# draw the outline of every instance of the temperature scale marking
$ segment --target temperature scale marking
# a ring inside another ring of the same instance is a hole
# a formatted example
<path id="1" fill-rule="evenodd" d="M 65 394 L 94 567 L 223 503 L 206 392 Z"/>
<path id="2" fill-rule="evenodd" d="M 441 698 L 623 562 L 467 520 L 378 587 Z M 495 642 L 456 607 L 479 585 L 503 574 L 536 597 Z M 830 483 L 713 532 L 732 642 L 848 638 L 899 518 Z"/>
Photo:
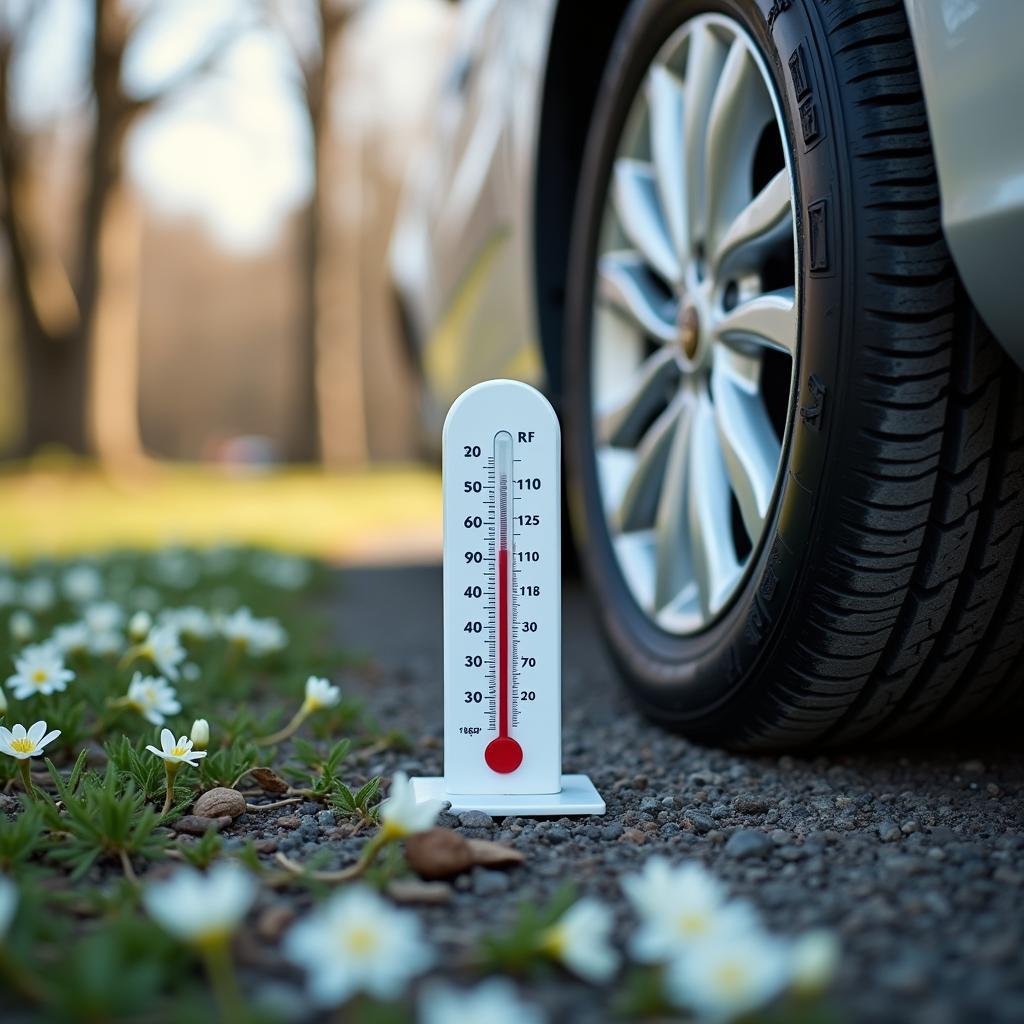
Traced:
<path id="1" fill-rule="evenodd" d="M 474 386 L 457 399 L 446 418 L 442 443 L 444 479 L 444 666 L 445 776 L 412 779 L 417 799 L 448 799 L 455 811 L 478 809 L 494 814 L 541 815 L 602 814 L 606 806 L 587 776 L 561 773 L 561 533 L 560 434 L 557 419 L 547 400 L 536 390 L 517 381 L 495 380 Z"/>

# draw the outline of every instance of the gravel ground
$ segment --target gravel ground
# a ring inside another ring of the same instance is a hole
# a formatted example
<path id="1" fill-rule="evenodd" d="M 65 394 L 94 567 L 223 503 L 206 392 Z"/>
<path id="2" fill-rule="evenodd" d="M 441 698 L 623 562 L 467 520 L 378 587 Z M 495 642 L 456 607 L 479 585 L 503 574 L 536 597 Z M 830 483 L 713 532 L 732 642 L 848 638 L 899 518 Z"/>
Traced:
<path id="1" fill-rule="evenodd" d="M 566 880 L 619 906 L 624 931 L 629 924 L 617 879 L 655 853 L 700 860 L 761 909 L 770 927 L 786 934 L 822 924 L 838 931 L 845 951 L 835 1000 L 851 1021 L 948 1021 L 1024 1021 L 1024 757 L 1007 746 L 966 739 L 962 745 L 808 758 L 740 756 L 696 746 L 656 728 L 635 713 L 616 679 L 579 585 L 568 585 L 564 603 L 564 770 L 588 772 L 609 805 L 604 818 L 494 821 L 478 812 L 442 820 L 469 835 L 507 841 L 527 854 L 526 865 L 507 873 L 479 869 L 457 880 L 447 904 L 423 909 L 431 935 L 455 964 L 483 930 L 501 926 L 522 898 L 544 899 Z M 370 657 L 370 668 L 346 687 L 361 694 L 382 723 L 405 730 L 415 742 L 414 752 L 381 757 L 368 771 L 440 774 L 442 766 L 442 656 L 440 568 L 358 570 L 345 573 L 335 609 L 341 643 Z M 532 991 L 560 1022 L 608 1020 L 602 994 L 559 977 Z M 324 842 L 325 823 L 308 814 L 281 846 L 305 854 Z M 336 844 L 340 862 L 350 857 L 344 840 Z"/>

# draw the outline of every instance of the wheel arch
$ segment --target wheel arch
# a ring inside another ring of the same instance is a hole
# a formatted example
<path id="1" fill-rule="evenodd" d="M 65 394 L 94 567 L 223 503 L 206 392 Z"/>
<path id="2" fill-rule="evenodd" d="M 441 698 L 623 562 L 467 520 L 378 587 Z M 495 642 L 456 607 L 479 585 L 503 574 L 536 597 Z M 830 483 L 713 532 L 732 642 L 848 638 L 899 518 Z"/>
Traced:
<path id="1" fill-rule="evenodd" d="M 533 214 L 533 273 L 538 331 L 549 395 L 556 408 L 560 410 L 562 391 L 562 344 L 565 310 L 565 296 L 572 222 L 586 139 L 598 91 L 618 28 L 629 5 L 629 0 L 621 0 L 591 5 L 572 0 L 559 1 L 552 26 L 541 98 L 541 112 L 537 141 Z"/>

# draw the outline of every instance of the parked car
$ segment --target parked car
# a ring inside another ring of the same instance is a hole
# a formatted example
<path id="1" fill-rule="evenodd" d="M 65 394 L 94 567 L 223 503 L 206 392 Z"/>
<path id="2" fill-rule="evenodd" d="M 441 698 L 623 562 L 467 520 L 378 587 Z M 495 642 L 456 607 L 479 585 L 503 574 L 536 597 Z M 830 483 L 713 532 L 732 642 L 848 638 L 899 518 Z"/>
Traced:
<path id="1" fill-rule="evenodd" d="M 569 506 L 576 545 L 611 650 L 638 705 L 656 719 L 700 739 L 759 749 L 891 737 L 999 712 L 1021 696 L 1024 636 L 1024 276 L 1024 67 L 1016 51 L 1024 33 L 1024 5 L 1011 0 L 559 0 L 475 0 L 463 3 L 459 36 L 430 148 L 413 169 L 391 249 L 394 281 L 423 380 L 429 434 L 460 390 L 484 378 L 512 376 L 540 384 L 562 416 Z"/>

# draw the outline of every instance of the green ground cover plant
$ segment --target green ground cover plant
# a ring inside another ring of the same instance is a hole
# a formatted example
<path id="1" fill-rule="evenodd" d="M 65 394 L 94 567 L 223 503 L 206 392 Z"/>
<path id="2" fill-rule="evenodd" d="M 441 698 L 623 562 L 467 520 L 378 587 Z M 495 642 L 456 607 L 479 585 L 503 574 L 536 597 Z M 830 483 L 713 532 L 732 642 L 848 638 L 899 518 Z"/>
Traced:
<path id="1" fill-rule="evenodd" d="M 838 956 L 832 936 L 816 932 L 789 941 L 765 934 L 753 907 L 734 900 L 705 869 L 655 858 L 621 882 L 634 916 L 624 923 L 601 901 L 565 890 L 547 907 L 524 904 L 511 927 L 487 933 L 474 957 L 445 966 L 417 911 L 396 905 L 394 883 L 444 875 L 451 863 L 518 864 L 517 851 L 436 827 L 441 805 L 416 803 L 403 772 L 386 779 L 366 772 L 376 755 L 410 746 L 409 737 L 382 728 L 358 701 L 344 694 L 344 677 L 360 660 L 334 646 L 317 597 L 333 580 L 323 566 L 305 557 L 224 545 L 205 548 L 175 546 L 0 566 L 0 663 L 8 667 L 0 705 L 0 982 L 17 1019 L 86 1021 L 216 1019 L 232 1022 L 306 1019 L 336 1009 L 343 1020 L 420 1021 L 431 1024 L 544 1020 L 510 980 L 558 970 L 613 993 L 624 1018 L 825 1020 L 822 998 Z M 346 864 L 331 864 L 331 850 L 297 856 L 221 832 L 226 824 L 310 804 L 358 845 Z M 285 912 L 277 930 L 252 923 L 269 910 Z"/>

